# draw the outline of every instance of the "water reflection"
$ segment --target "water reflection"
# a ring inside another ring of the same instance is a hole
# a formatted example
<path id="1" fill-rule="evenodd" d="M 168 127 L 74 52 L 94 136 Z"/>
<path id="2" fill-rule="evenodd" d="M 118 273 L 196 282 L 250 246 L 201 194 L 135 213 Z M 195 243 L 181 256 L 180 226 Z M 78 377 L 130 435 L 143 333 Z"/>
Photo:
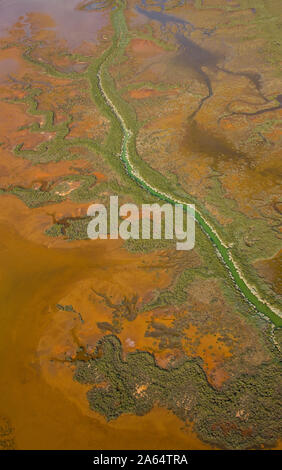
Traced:
<path id="1" fill-rule="evenodd" d="M 57 33 L 58 37 L 62 37 L 68 41 L 69 46 L 76 47 L 83 41 L 96 41 L 98 32 L 102 27 L 106 25 L 109 20 L 107 12 L 101 11 L 97 11 L 93 14 L 89 15 L 87 11 L 77 9 L 78 4 L 78 0 L 4 0 L 0 1 L 1 16 L 0 23 L 0 35 L 4 36 L 9 28 L 20 19 L 22 21 L 27 13 L 34 12 L 43 13 L 49 15 L 56 22 L 52 28 L 48 24 L 48 29 L 54 29 Z"/>
<path id="2" fill-rule="evenodd" d="M 189 38 L 180 33 L 176 33 L 175 37 L 180 46 L 180 57 L 182 62 L 188 64 L 194 68 L 198 71 L 203 66 L 207 67 L 211 67 L 215 68 L 219 62 L 223 59 L 223 54 L 214 53 L 207 50 L 200 46 Z"/>
<path id="3" fill-rule="evenodd" d="M 88 2 L 80 7 L 81 10 L 96 11 L 103 10 L 109 8 L 114 9 L 116 6 L 116 1 L 114 0 L 107 0 L 97 1 L 96 0 Z"/>
<path id="4" fill-rule="evenodd" d="M 162 9 L 160 10 L 165 10 L 167 3 L 169 3 L 169 0 L 151 0 L 148 4 L 148 1 L 146 0 L 142 0 L 142 5 L 145 7 L 159 7 Z M 186 0 L 179 0 L 178 2 L 178 6 L 180 6 L 184 5 L 185 1 Z M 175 3 L 174 6 L 176 6 Z"/>
<path id="5" fill-rule="evenodd" d="M 166 28 L 168 24 L 173 24 L 178 26 L 178 29 L 187 29 L 188 25 L 190 27 L 193 32 L 196 29 L 194 25 L 190 22 L 173 15 L 163 13 L 162 11 L 148 10 L 142 8 L 137 5 L 136 7 L 135 7 L 138 12 L 139 13 L 151 19 L 152 20 L 160 22 L 162 26 L 162 28 Z"/>
<path id="6" fill-rule="evenodd" d="M 18 69 L 19 65 L 17 61 L 13 58 L 5 58 L 0 60 L 0 81 L 7 76 L 12 73 L 16 73 Z"/>

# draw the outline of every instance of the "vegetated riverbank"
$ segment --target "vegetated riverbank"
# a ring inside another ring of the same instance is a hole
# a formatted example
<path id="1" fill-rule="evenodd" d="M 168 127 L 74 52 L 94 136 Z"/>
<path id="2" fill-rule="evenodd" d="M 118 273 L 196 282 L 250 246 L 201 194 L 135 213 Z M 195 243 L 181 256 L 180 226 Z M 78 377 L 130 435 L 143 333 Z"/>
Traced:
<path id="1" fill-rule="evenodd" d="M 79 146 L 85 147 L 93 152 L 102 154 L 111 166 L 118 174 L 126 193 L 132 193 L 138 201 L 149 197 L 155 200 L 159 199 L 174 204 L 179 203 L 183 204 L 196 203 L 193 199 L 178 186 L 169 183 L 165 177 L 145 163 L 137 154 L 135 142 L 138 131 L 138 123 L 133 109 L 119 95 L 116 90 L 115 84 L 108 70 L 110 65 L 123 59 L 124 50 L 131 38 L 124 17 L 125 2 L 120 2 L 111 13 L 112 22 L 114 33 L 111 46 L 97 58 L 91 61 L 87 71 L 80 73 L 68 73 L 58 72 L 54 67 L 37 60 L 32 56 L 33 47 L 29 47 L 22 56 L 33 64 L 42 68 L 47 74 L 64 77 L 71 80 L 88 80 L 90 83 L 92 98 L 103 114 L 110 121 L 111 125 L 104 146 L 90 139 L 71 138 L 66 140 L 65 138 L 69 132 L 70 116 L 69 120 L 59 124 L 54 124 L 54 116 L 52 112 L 46 111 L 38 111 L 36 97 L 40 90 L 35 90 L 23 100 L 29 105 L 28 112 L 33 115 L 42 114 L 46 120 L 42 126 L 34 125 L 31 130 L 36 132 L 49 130 L 56 133 L 55 137 L 46 144 L 41 144 L 34 150 L 23 150 L 21 145 L 15 146 L 15 153 L 34 162 L 38 160 L 45 162 L 50 160 L 75 158 L 69 152 L 70 147 Z M 211 241 L 218 256 L 223 262 L 236 286 L 241 293 L 256 310 L 271 320 L 275 326 L 281 327 L 282 323 L 280 313 L 277 307 L 272 305 L 269 298 L 264 293 L 260 292 L 261 288 L 253 287 L 232 253 L 230 246 L 230 240 L 224 241 L 225 237 L 220 226 L 216 228 L 214 223 L 207 211 L 197 203 L 195 217 L 201 228 Z M 34 196 L 26 191 L 15 191 L 16 195 L 24 200 Z M 39 193 L 42 200 L 36 201 L 36 205 L 50 200 L 50 195 Z M 98 195 L 100 190 L 93 187 L 91 195 Z M 82 199 L 87 199 L 85 190 Z M 80 191 L 75 191 L 75 195 Z"/>
<path id="2" fill-rule="evenodd" d="M 176 370 L 165 370 L 154 365 L 152 354 L 139 352 L 148 349 L 144 343 L 136 346 L 137 354 L 120 360 L 119 354 L 121 350 L 125 351 L 114 337 L 107 337 L 102 340 L 106 353 L 98 367 L 105 367 L 105 374 L 110 376 L 113 396 L 122 398 L 118 412 L 127 413 L 108 424 L 101 415 L 101 409 L 96 413 L 89 408 L 84 392 L 86 387 L 72 380 L 72 371 L 63 363 L 64 373 L 53 372 L 53 381 L 51 385 L 45 380 L 42 364 L 35 353 L 39 340 L 45 335 L 49 325 L 56 323 L 56 316 L 51 308 L 69 291 L 75 291 L 75 281 L 89 276 L 94 279 L 104 276 L 111 279 L 113 288 L 128 284 L 117 272 L 111 273 L 105 267 L 107 261 L 112 266 L 112 255 L 104 256 L 109 248 L 108 242 L 98 241 L 97 248 L 86 242 L 62 243 L 64 250 L 43 249 L 26 241 L 34 227 L 29 221 L 24 231 L 21 217 L 25 209 L 35 219 L 37 209 L 27 209 L 15 198 L 11 197 L 10 220 L 17 223 L 23 236 L 22 240 L 8 230 L 6 221 L 1 236 L 1 251 L 3 260 L 1 298 L 3 304 L 2 353 L 3 378 L 1 389 L 3 412 L 8 413 L 16 434 L 16 442 L 20 448 L 91 448 L 95 445 L 105 449 L 109 442 L 117 448 L 135 448 L 140 441 L 144 447 L 161 448 L 197 448 L 201 443 L 193 441 L 176 414 L 185 420 L 189 413 L 189 401 L 198 385 L 200 392 L 203 383 L 205 396 L 200 395 L 197 430 L 203 439 L 222 443 L 222 436 L 226 433 L 228 446 L 243 446 L 255 440 L 273 445 L 278 425 L 275 420 L 277 403 L 275 386 L 278 382 L 276 371 L 277 363 L 254 368 L 254 374 L 247 374 L 227 388 L 227 392 L 234 391 L 234 395 L 224 415 L 226 419 L 222 422 L 221 398 L 226 395 L 220 393 L 216 398 L 216 415 L 218 419 L 215 423 L 205 413 L 211 409 L 209 400 L 213 397 L 198 361 L 191 361 Z M 107 152 L 103 153 L 117 169 L 136 197 L 155 199 L 143 186 L 136 184 L 136 179 L 129 178 L 124 169 L 125 162 L 117 157 L 123 137 L 123 130 L 115 115 L 96 88 L 96 97 L 111 118 L 112 128 L 119 133 L 117 138 L 111 132 L 108 142 Z M 200 242 L 204 241 L 209 248 L 210 257 L 206 255 L 199 242 L 197 249 L 210 264 L 213 257 L 224 274 L 224 268 L 217 259 L 209 239 L 201 233 Z M 130 273 L 127 259 L 123 266 L 119 258 L 117 265 L 130 274 L 135 283 L 138 278 L 138 287 L 143 286 L 139 268 Z M 138 410 L 146 412 L 160 395 L 164 408 L 155 410 L 141 417 L 134 414 Z M 109 80 L 109 96 L 115 92 L 106 66 L 99 78 Z M 110 417 L 111 403 L 95 400 L 98 405 L 104 406 L 102 415 Z M 144 389 L 145 384 L 138 381 L 143 377 L 156 379 L 156 386 Z M 226 280 L 234 296 L 240 297 L 230 279 L 222 273 L 221 278 Z M 56 358 L 66 350 L 60 350 L 59 337 L 54 335 L 57 348 L 53 353 Z M 2 199 L 3 208 L 2 215 L 7 213 L 9 195 Z M 118 378 L 111 374 L 113 364 L 123 373 Z M 68 338 L 69 332 L 66 328 L 60 329 L 57 324 L 56 335 L 62 333 Z M 250 323 L 262 321 L 250 310 Z M 248 441 L 249 422 L 253 422 L 254 434 Z M 93 75 L 90 69 L 89 77 L 98 86 L 98 72 Z M 61 148 L 47 154 L 50 159 L 61 154 Z M 127 143 L 132 146 L 131 155 L 135 155 L 133 135 Z M 89 324 L 95 322 L 95 313 L 92 306 Z M 191 281 L 186 277 L 179 289 L 185 294 L 183 287 Z M 140 323 L 129 325 L 135 330 L 145 319 L 140 314 Z M 248 303 L 244 308 L 236 308 L 241 317 L 243 309 L 248 314 Z M 247 409 L 240 407 L 248 404 L 252 412 L 249 418 Z M 47 225 L 38 226 L 41 219 L 37 216 L 38 232 Z M 85 294 L 85 288 L 76 301 L 80 302 Z M 43 340 L 41 354 L 46 352 L 46 344 Z M 72 404 L 73 392 L 77 393 L 77 401 Z M 36 154 L 24 154 L 27 159 L 34 156 L 37 163 Z M 159 288 L 158 282 L 151 282 L 150 287 Z M 264 425 L 263 429 L 256 425 L 256 419 Z M 148 166 L 148 181 L 153 172 Z M 89 364 L 89 373 L 94 371 L 93 364 Z M 13 295 L 16 278 L 17 296 Z M 166 386 L 165 393 L 162 389 L 164 377 Z M 82 401 L 84 406 L 82 413 L 79 407 Z M 168 183 L 163 179 L 165 192 Z M 138 405 L 136 394 L 142 399 Z M 121 259 L 125 250 L 119 250 Z M 86 148 L 90 145 L 90 141 L 85 141 Z M 97 273 L 97 263 L 102 267 Z M 176 377 L 180 383 L 173 385 Z M 191 392 L 189 396 L 184 396 L 187 390 Z M 78 192 L 74 191 L 74 197 L 79 197 Z M 15 213 L 14 202 L 19 209 Z M 175 414 L 168 411 L 174 407 Z M 45 361 L 51 363 L 49 355 Z M 112 101 L 119 100 L 118 94 Z M 162 176 L 155 172 L 155 178 Z M 241 362 L 238 370 L 242 373 Z M 100 58 L 95 60 L 95 68 Z M 181 404 L 181 398 L 185 398 L 185 402 Z M 197 310 L 191 313 L 196 317 Z M 223 314 L 223 323 L 227 321 Z M 232 320 L 236 325 L 236 316 Z M 116 191 L 124 189 L 117 187 Z M 183 270 L 183 256 L 181 262 Z"/>
<path id="3" fill-rule="evenodd" d="M 123 133 L 122 145 L 120 156 L 130 177 L 134 179 L 139 185 L 156 197 L 167 202 L 174 204 L 188 204 L 194 202 L 190 196 L 184 193 L 178 195 L 174 188 L 168 188 L 168 182 L 163 176 L 148 167 L 138 156 L 135 149 L 136 127 L 131 124 L 130 117 L 127 113 L 127 108 L 115 91 L 114 85 L 107 71 L 107 65 L 121 56 L 129 40 L 127 28 L 123 12 L 125 5 L 123 2 L 112 12 L 112 20 L 115 33 L 113 40 L 113 46 L 107 53 L 97 69 L 97 85 L 106 103 L 114 115 Z M 212 226 L 196 207 L 195 218 L 204 232 L 209 238 L 213 244 L 218 255 L 227 268 L 236 286 L 247 300 L 253 306 L 262 314 L 266 316 L 278 327 L 282 327 L 282 319 L 279 310 L 261 297 L 254 286 L 249 285 L 238 264 L 233 258 L 231 250 Z"/>
<path id="4" fill-rule="evenodd" d="M 241 375 L 239 379 L 231 381 L 218 392 L 209 384 L 198 360 L 194 359 L 187 360 L 178 367 L 166 369 L 158 367 L 153 356 L 147 352 L 139 351 L 128 354 L 124 360 L 121 344 L 116 336 L 110 335 L 102 338 L 89 360 L 84 361 L 78 360 L 74 379 L 83 384 L 94 385 L 87 392 L 88 401 L 92 410 L 97 411 L 109 420 L 115 419 L 124 413 L 133 413 L 141 416 L 147 414 L 156 403 L 170 410 L 186 423 L 191 420 L 195 423 L 194 428 L 201 439 L 223 448 L 234 449 L 259 448 L 263 445 L 274 446 L 280 428 L 278 414 L 280 399 L 278 382 L 280 369 L 278 364 L 274 363 L 260 366 L 255 375 Z"/>

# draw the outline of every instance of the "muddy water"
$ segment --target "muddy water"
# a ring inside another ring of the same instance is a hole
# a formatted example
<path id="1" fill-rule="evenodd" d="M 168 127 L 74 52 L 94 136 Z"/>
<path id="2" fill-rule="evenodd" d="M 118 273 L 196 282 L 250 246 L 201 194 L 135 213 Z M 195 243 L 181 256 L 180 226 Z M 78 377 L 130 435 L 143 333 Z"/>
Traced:
<path id="1" fill-rule="evenodd" d="M 205 447 L 191 431 L 182 431 L 183 424 L 173 415 L 165 410 L 156 409 L 144 417 L 124 416 L 109 424 L 100 415 L 84 413 L 82 408 L 72 401 L 56 387 L 52 387 L 43 377 L 38 354 L 38 344 L 53 318 L 50 311 L 62 296 L 71 291 L 74 284 L 78 281 L 99 275 L 102 271 L 107 274 L 115 264 L 112 260 L 112 254 L 117 252 L 115 242 L 102 242 L 104 246 L 80 246 L 76 243 L 69 249 L 49 248 L 24 239 L 6 225 L 0 225 L 0 250 L 1 256 L 0 279 L 0 310 L 1 318 L 0 341 L 0 367 L 1 371 L 0 392 L 0 415 L 8 418 L 14 430 L 17 447 L 23 449 L 37 448 L 41 449 L 60 448 L 198 448 Z M 81 396 L 85 396 L 85 387 L 75 384 L 81 388 Z M 124 263 L 128 264 L 128 257 L 126 253 Z M 119 266 L 123 262 L 119 254 Z"/>
<path id="2" fill-rule="evenodd" d="M 169 24 L 176 24 L 177 26 L 181 26 L 185 28 L 189 26 L 194 30 L 195 28 L 193 24 L 186 20 L 184 20 L 176 16 L 153 10 L 147 10 L 143 9 L 138 6 L 136 6 L 136 11 L 141 14 L 154 21 L 159 21 L 162 25 L 162 27 L 166 27 Z"/>
<path id="3" fill-rule="evenodd" d="M 218 63 L 223 59 L 223 55 L 209 51 L 200 46 L 190 39 L 179 33 L 176 33 L 175 36 L 177 41 L 181 47 L 180 48 L 181 54 L 180 58 L 182 62 L 194 68 L 198 71 L 203 67 L 210 67 L 215 68 Z"/>
<path id="4" fill-rule="evenodd" d="M 37 12 L 43 13 L 50 16 L 54 21 L 54 26 L 47 29 L 53 29 L 59 37 L 67 40 L 70 47 L 77 47 L 83 41 L 96 41 L 99 30 L 108 23 L 108 15 L 103 11 L 96 11 L 90 14 L 85 11 L 79 10 L 76 7 L 80 1 L 77 0 L 0 0 L 0 36 L 4 35 L 9 28 L 20 19 L 22 20 L 26 14 Z"/>
<path id="5" fill-rule="evenodd" d="M 15 73 L 18 69 L 18 64 L 16 60 L 12 58 L 7 58 L 5 59 L 0 59 L 0 80 L 1 82 L 2 78 L 12 73 Z"/>
<path id="6" fill-rule="evenodd" d="M 249 161 L 248 156 L 242 152 L 240 152 L 223 136 L 218 136 L 200 127 L 196 121 L 192 121 L 187 127 L 186 133 L 182 143 L 184 149 L 188 149 L 192 152 L 198 153 L 211 157 L 213 162 L 212 165 L 214 168 L 218 168 L 218 164 L 223 161 L 236 163 L 241 160 L 248 164 Z"/>

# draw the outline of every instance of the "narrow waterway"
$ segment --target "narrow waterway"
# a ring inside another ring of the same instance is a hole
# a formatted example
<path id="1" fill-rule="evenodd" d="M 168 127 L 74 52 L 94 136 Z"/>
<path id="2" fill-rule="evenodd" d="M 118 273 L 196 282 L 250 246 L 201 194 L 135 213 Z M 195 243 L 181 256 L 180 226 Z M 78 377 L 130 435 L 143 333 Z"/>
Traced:
<path id="1" fill-rule="evenodd" d="M 120 123 L 122 127 L 124 135 L 120 157 L 124 163 L 128 175 L 132 178 L 147 191 L 160 199 L 173 204 L 189 204 L 189 195 L 187 195 L 187 200 L 178 198 L 169 190 L 169 183 L 166 192 L 162 191 L 155 183 L 145 179 L 139 169 L 132 162 L 129 147 L 130 142 L 134 137 L 134 132 L 126 121 L 126 117 L 121 114 L 114 102 L 114 97 L 110 95 L 110 91 L 105 89 L 103 82 L 103 67 L 115 57 L 115 53 L 122 52 L 127 40 L 127 29 L 123 12 L 124 5 L 121 5 L 112 15 L 119 15 L 118 20 L 113 22 L 116 35 L 119 39 L 117 43 L 117 51 L 112 52 L 110 57 L 106 57 L 105 62 L 102 63 L 98 72 L 98 81 L 100 90 L 107 104 L 111 109 Z M 282 320 L 280 311 L 261 298 L 254 286 L 249 285 L 247 281 L 244 277 L 240 267 L 232 255 L 231 249 L 225 244 L 216 231 L 211 225 L 196 208 L 195 213 L 195 218 L 204 232 L 212 242 L 219 257 L 226 267 L 235 284 L 243 296 L 261 313 L 266 316 L 277 326 L 282 326 Z"/>

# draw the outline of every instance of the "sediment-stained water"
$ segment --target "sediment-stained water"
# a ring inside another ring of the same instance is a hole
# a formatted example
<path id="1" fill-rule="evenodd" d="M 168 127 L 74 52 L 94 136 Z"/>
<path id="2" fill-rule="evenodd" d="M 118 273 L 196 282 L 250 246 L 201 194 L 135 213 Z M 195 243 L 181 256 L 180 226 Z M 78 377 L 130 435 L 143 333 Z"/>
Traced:
<path id="1" fill-rule="evenodd" d="M 226 232 L 230 247 L 235 245 L 236 254 L 271 301 L 279 291 L 278 221 L 279 208 L 271 175 L 276 171 L 266 163 L 275 159 L 281 101 L 276 79 L 271 82 L 269 70 L 259 61 L 259 68 L 229 64 L 237 54 L 237 44 L 224 44 L 230 39 L 224 22 L 225 10 L 202 12 L 194 2 L 188 2 L 182 15 L 183 1 L 170 5 L 170 1 L 126 3 L 107 1 L 0 1 L 1 16 L 0 85 L 2 119 L 0 133 L 0 397 L 0 420 L 9 430 L 8 446 L 23 449 L 78 449 L 109 448 L 198 449 L 211 447 L 200 440 L 186 414 L 192 405 L 193 388 L 177 400 L 182 421 L 173 412 L 155 405 L 149 413 L 139 417 L 121 408 L 119 419 L 106 421 L 107 412 L 98 413 L 86 394 L 92 386 L 73 380 L 79 364 L 96 357 L 95 346 L 105 336 L 115 335 L 121 345 L 122 361 L 126 362 L 128 354 L 146 352 L 154 358 L 156 369 L 179 367 L 189 358 L 198 363 L 201 377 L 219 396 L 244 373 L 245 378 L 276 360 L 278 331 L 255 312 L 239 294 L 215 253 L 214 247 L 199 229 L 196 249 L 187 253 L 178 253 L 168 245 L 122 244 L 121 240 L 85 241 L 86 210 L 93 199 L 106 204 L 109 196 L 118 192 L 122 201 L 151 201 L 146 184 L 139 186 L 130 177 L 129 159 L 135 152 L 127 119 L 136 133 L 136 145 L 142 159 L 151 165 L 148 182 L 160 172 L 167 186 L 193 195 L 220 233 Z M 211 409 L 209 442 L 233 447 L 232 434 L 239 439 L 257 439 L 248 420 L 253 420 L 252 409 L 244 410 L 235 398 L 236 413 L 222 421 L 222 415 Z M 253 182 L 258 180 L 270 201 L 258 205 L 247 223 L 233 199 L 238 198 L 242 208 L 248 199 L 261 200 L 262 195 Z M 271 435 L 276 417 L 263 431 L 267 442 L 276 445 L 277 434 Z M 149 384 L 138 382 L 133 396 L 144 397 Z M 236 12 L 231 11 L 231 23 L 236 20 Z M 254 11 L 243 10 L 245 15 L 254 16 Z M 256 151 L 262 155 L 259 163 L 255 159 Z M 113 385 L 105 380 L 106 389 Z M 269 121 L 262 121 L 269 112 Z"/>
<path id="2" fill-rule="evenodd" d="M 1 16 L 0 25 L 0 36 L 5 35 L 11 26 L 22 21 L 23 27 L 29 35 L 37 25 L 30 24 L 28 20 L 30 16 L 35 15 L 39 13 L 43 15 L 40 26 L 41 29 L 45 29 L 50 32 L 54 31 L 58 39 L 67 41 L 69 47 L 73 48 L 77 47 L 84 41 L 97 41 L 97 35 L 100 29 L 108 23 L 108 14 L 104 11 L 98 11 L 91 15 L 84 11 L 76 8 L 79 3 L 77 0 L 47 0 L 1 0 L 0 5 Z M 45 25 L 44 22 L 44 14 L 45 16 Z"/>
<path id="3" fill-rule="evenodd" d="M 0 227 L 1 278 L 0 296 L 1 325 L 0 342 L 1 346 L 0 363 L 1 372 L 0 391 L 1 397 L 0 416 L 8 417 L 14 432 L 16 447 L 22 449 L 149 448 L 206 448 L 190 429 L 183 430 L 182 422 L 171 413 L 163 409 L 155 409 L 145 417 L 124 416 L 108 424 L 104 418 L 89 410 L 85 394 L 85 388 L 73 381 L 71 369 L 51 370 L 51 376 L 41 367 L 42 357 L 48 348 L 48 342 L 38 350 L 41 339 L 47 334 L 53 324 L 53 335 L 56 329 L 56 319 L 52 310 L 57 302 L 73 289 L 76 283 L 84 279 L 109 279 L 119 276 L 118 271 L 111 274 L 111 270 L 123 270 L 122 266 L 130 266 L 128 253 L 123 260 L 116 242 L 102 242 L 94 247 L 76 245 L 65 249 L 50 248 L 27 240 L 5 224 Z M 50 364 L 51 355 L 47 358 Z M 66 330 L 65 337 L 70 333 Z M 135 266 L 136 261 L 131 257 Z"/>

